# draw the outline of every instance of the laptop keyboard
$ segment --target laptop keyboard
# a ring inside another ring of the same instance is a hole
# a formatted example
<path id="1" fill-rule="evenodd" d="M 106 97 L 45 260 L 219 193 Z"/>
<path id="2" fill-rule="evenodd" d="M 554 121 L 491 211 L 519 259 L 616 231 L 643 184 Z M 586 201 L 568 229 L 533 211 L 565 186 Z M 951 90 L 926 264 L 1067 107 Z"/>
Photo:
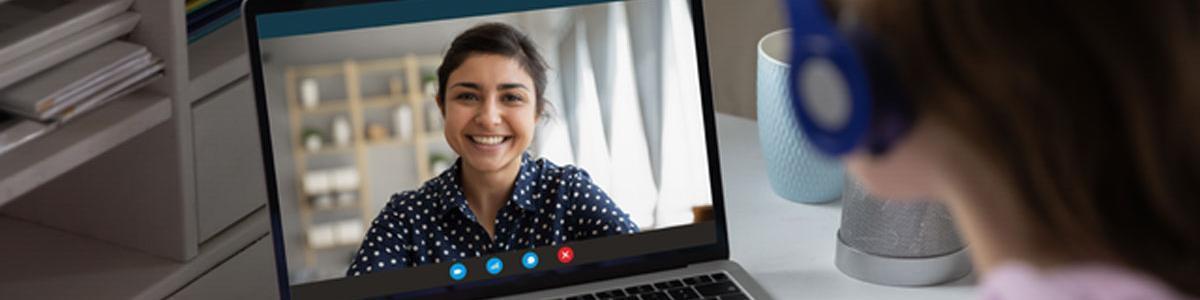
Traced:
<path id="1" fill-rule="evenodd" d="M 693 299 L 704 300 L 737 300 L 750 299 L 725 272 L 679 278 L 657 282 L 652 284 L 633 285 L 628 287 L 593 293 L 576 295 L 560 300 L 601 300 L 606 299 L 629 300 L 689 300 Z"/>

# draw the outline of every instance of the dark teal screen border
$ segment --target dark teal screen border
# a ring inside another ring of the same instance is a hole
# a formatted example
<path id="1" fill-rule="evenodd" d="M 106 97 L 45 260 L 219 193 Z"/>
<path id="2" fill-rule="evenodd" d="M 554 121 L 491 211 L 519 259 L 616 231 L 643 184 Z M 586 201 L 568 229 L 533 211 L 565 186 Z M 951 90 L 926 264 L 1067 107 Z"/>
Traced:
<path id="1" fill-rule="evenodd" d="M 329 7 L 263 14 L 257 16 L 258 34 L 260 39 L 266 39 L 326 32 L 446 19 L 524 11 L 578 5 L 618 1 L 616 0 L 436 0 L 400 0 L 392 1 Z"/>

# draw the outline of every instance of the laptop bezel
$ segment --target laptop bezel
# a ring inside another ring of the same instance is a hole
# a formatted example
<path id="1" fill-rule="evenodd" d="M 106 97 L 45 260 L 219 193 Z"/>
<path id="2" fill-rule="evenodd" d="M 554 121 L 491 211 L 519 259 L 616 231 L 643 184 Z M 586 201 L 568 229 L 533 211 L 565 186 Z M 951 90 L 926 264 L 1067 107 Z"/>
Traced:
<path id="1" fill-rule="evenodd" d="M 439 299 L 468 299 L 516 294 L 663 270 L 680 268 L 700 262 L 728 259 L 729 253 L 724 197 L 721 177 L 714 106 L 711 85 L 703 7 L 700 0 L 689 0 L 695 45 L 709 167 L 709 174 L 717 237 L 714 244 L 656 252 L 637 256 L 522 275 L 516 275 L 470 284 L 455 284 L 448 281 L 446 286 L 412 291 L 398 291 L 393 296 L 435 297 Z M 251 73 L 253 80 L 255 100 L 263 162 L 269 199 L 268 206 L 271 216 L 272 241 L 274 246 L 277 280 L 280 296 L 285 299 L 291 298 L 286 252 L 283 236 L 279 198 L 269 116 L 258 37 L 257 17 L 264 14 L 380 2 L 386 2 L 377 0 L 321 1 L 281 1 L 247 0 L 243 7 Z M 571 0 L 553 0 L 566 6 L 573 6 Z"/>

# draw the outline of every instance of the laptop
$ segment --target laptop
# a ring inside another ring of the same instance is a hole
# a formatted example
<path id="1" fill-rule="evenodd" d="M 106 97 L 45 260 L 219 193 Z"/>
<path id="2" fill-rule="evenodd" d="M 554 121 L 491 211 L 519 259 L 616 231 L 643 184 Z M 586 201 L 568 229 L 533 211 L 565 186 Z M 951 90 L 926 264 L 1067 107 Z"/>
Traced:
<path id="1" fill-rule="evenodd" d="M 697 0 L 545 0 L 247 1 L 244 9 L 267 182 L 280 296 L 290 299 L 480 299 L 770 299 L 763 289 L 730 256 L 701 2 Z"/>

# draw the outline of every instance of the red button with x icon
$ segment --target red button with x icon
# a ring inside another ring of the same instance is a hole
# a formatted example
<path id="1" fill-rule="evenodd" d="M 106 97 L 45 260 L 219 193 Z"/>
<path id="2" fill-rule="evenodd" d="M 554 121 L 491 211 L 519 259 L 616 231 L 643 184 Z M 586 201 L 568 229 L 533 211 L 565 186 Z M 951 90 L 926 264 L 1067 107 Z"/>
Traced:
<path id="1" fill-rule="evenodd" d="M 570 263 L 574 258 L 575 254 L 572 248 L 568 246 L 564 246 L 560 248 L 559 247 L 557 257 L 559 261 L 564 264 Z"/>

